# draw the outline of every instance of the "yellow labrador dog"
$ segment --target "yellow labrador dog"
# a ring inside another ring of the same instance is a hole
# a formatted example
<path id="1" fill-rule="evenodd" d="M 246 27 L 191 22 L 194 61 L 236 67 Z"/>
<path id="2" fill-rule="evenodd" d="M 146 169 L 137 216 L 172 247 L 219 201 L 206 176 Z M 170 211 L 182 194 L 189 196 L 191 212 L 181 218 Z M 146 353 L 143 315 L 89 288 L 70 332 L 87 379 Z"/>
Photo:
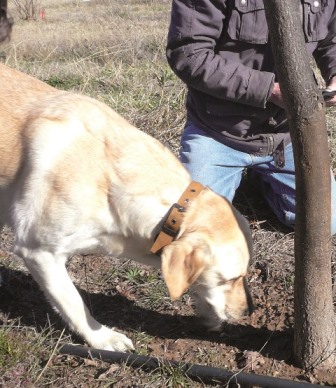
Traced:
<path id="1" fill-rule="evenodd" d="M 162 268 L 162 273 L 172 299 L 178 298 L 190 287 L 201 317 L 209 328 L 218 328 L 226 319 L 238 319 L 252 307 L 245 279 L 251 251 L 251 239 L 248 224 L 238 211 L 233 208 L 228 201 L 196 182 L 192 182 L 190 176 L 175 156 L 159 142 L 137 129 L 104 104 L 84 96 L 57 90 L 40 81 L 0 64 L 0 206 L 1 222 L 12 227 L 15 235 L 14 252 L 21 257 L 53 306 L 73 330 L 80 334 L 92 347 L 110 350 L 134 349 L 132 343 L 126 336 L 100 324 L 92 317 L 66 271 L 65 263 L 68 257 L 76 253 L 101 253 L 134 259 L 140 262 Z"/>

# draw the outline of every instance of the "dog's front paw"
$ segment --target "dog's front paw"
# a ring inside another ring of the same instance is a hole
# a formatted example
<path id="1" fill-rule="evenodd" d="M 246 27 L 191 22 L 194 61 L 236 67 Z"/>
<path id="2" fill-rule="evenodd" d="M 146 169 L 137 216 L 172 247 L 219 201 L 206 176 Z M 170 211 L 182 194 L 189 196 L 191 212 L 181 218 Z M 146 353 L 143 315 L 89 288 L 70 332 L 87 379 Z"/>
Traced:
<path id="1" fill-rule="evenodd" d="M 89 338 L 88 341 L 92 347 L 99 349 L 114 351 L 120 351 L 135 350 L 132 341 L 126 336 L 113 330 L 106 327 L 102 327 L 99 331 L 95 333 L 94 338 Z"/>

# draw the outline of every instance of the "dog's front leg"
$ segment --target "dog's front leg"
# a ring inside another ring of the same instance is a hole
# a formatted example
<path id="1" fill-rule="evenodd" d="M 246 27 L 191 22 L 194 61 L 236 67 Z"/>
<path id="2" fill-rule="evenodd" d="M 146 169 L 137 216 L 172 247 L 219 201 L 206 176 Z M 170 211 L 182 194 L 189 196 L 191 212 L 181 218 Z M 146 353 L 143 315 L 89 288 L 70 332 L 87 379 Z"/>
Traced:
<path id="1" fill-rule="evenodd" d="M 54 256 L 50 252 L 16 247 L 14 251 L 18 256 L 22 257 L 27 267 L 32 275 L 46 295 L 52 305 L 73 330 L 83 337 L 92 347 L 100 349 L 119 351 L 134 349 L 132 342 L 124 335 L 102 325 L 93 318 L 84 303 L 76 288 L 70 278 L 65 266 L 66 258 L 62 256 Z"/>

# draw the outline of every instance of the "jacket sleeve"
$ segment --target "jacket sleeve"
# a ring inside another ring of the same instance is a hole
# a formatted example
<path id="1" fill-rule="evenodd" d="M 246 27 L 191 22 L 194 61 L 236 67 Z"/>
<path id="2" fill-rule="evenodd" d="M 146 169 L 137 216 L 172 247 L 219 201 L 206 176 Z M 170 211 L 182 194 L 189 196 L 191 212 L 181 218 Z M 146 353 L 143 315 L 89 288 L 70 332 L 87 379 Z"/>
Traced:
<path id="1" fill-rule="evenodd" d="M 333 12 L 331 18 L 328 23 L 328 34 L 326 38 L 318 43 L 316 50 L 314 51 L 314 55 L 317 65 L 321 72 L 322 76 L 326 82 L 328 84 L 332 77 L 336 75 L 336 3 Z"/>
<path id="2" fill-rule="evenodd" d="M 169 64 L 178 77 L 190 87 L 220 99 L 232 101 L 257 107 L 264 108 L 273 88 L 274 80 L 274 74 L 253 69 L 245 66 L 241 63 L 230 58 L 230 55 L 220 56 L 217 51 L 217 43 L 223 33 L 227 5 L 228 1 L 218 0 L 173 0 L 172 4 L 171 21 L 168 35 L 167 50 L 167 59 Z"/>

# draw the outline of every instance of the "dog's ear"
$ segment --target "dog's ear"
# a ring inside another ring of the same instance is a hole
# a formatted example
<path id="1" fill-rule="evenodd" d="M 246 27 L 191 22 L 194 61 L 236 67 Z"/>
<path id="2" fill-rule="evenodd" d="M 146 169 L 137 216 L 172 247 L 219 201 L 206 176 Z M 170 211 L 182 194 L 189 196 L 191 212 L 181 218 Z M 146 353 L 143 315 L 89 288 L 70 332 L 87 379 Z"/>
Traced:
<path id="1" fill-rule="evenodd" d="M 208 246 L 197 244 L 197 247 L 186 241 L 177 240 L 165 247 L 161 255 L 162 267 L 162 271 L 164 279 L 168 288 L 169 293 L 172 300 L 178 299 L 195 281 L 205 268 L 207 266 L 210 250 Z"/>

